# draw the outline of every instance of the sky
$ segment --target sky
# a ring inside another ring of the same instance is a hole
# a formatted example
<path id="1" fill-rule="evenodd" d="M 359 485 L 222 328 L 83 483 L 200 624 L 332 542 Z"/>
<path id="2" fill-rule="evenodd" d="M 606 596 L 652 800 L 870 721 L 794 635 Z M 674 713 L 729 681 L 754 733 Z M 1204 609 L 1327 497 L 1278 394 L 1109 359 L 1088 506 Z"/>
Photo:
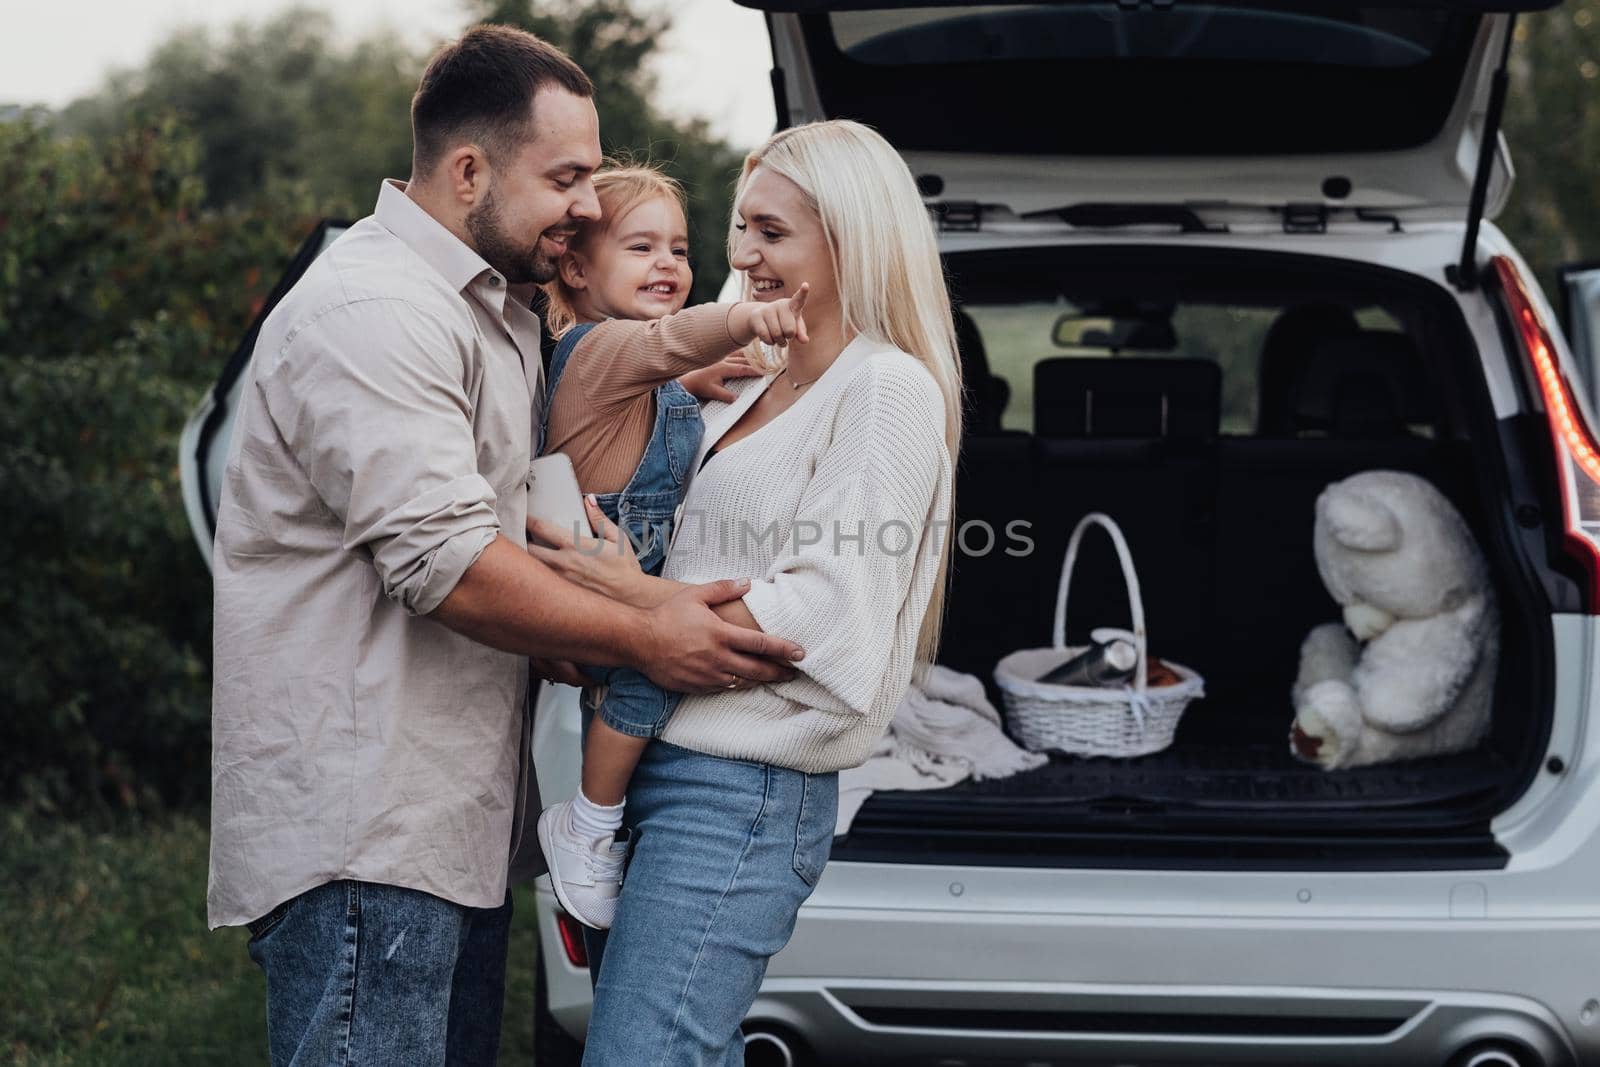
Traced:
<path id="1" fill-rule="evenodd" d="M 96 89 L 108 69 L 138 66 L 156 44 L 176 28 L 201 24 L 222 29 L 242 19 L 256 22 L 293 4 L 291 0 L 86 0 L 48 3 L 37 0 L 0 0 L 0 104 L 42 104 L 56 108 Z M 774 116 L 768 74 L 772 61 L 761 14 L 728 0 L 636 0 L 643 9 L 670 9 L 675 23 L 658 55 L 659 104 L 671 114 L 705 117 L 716 131 L 738 148 L 754 147 L 773 130 Z M 457 0 L 302 0 L 302 5 L 329 11 L 342 31 L 356 37 L 382 27 L 391 27 L 422 49 L 460 32 L 467 20 Z"/>

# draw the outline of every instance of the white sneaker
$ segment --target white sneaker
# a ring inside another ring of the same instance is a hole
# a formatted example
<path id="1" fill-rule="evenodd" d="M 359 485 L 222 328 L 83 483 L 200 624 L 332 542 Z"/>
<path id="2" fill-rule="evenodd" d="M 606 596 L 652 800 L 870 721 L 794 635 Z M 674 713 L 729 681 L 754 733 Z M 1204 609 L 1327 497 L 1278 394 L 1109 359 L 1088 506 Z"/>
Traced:
<path id="1" fill-rule="evenodd" d="M 608 835 L 585 840 L 573 829 L 569 801 L 563 801 L 544 810 L 537 821 L 538 839 L 549 868 L 553 891 L 562 908 L 581 923 L 597 930 L 609 929 L 614 919 L 629 842 Z"/>

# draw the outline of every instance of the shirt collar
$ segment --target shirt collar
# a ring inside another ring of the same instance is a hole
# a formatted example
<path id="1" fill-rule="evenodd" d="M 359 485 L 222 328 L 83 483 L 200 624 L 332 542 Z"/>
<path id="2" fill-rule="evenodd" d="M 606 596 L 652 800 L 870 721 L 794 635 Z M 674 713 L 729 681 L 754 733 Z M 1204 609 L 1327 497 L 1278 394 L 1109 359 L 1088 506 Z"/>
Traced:
<path id="1" fill-rule="evenodd" d="M 504 277 L 490 267 L 484 259 L 406 194 L 406 183 L 387 178 L 382 184 L 374 214 L 377 221 L 402 241 L 438 272 L 453 289 L 461 293 L 482 275 L 491 293 L 499 293 L 502 306 L 506 286 Z"/>

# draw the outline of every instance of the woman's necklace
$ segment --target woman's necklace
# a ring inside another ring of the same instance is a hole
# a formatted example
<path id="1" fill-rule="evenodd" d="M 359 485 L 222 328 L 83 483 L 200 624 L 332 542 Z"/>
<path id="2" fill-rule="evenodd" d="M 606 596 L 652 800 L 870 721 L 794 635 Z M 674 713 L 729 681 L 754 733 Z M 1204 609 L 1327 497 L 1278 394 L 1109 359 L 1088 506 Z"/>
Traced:
<path id="1" fill-rule="evenodd" d="M 812 384 L 818 379 L 814 378 L 809 381 L 802 382 L 795 380 L 791 374 L 789 383 L 793 390 L 797 391 L 801 388 Z M 779 374 L 781 374 L 789 372 L 786 365 Z"/>

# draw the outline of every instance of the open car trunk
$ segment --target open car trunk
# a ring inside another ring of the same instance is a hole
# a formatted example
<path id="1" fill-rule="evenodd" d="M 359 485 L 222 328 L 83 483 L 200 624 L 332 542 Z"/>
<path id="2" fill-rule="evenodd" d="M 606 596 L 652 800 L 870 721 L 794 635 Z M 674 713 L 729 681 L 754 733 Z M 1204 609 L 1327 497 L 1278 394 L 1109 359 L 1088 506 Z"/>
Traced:
<path id="1" fill-rule="evenodd" d="M 1492 218 L 1510 189 L 1511 161 L 1496 128 L 1495 85 L 1515 11 L 1554 6 L 1559 0 L 1376 0 L 1354 5 L 1301 0 L 1226 0 L 1212 3 L 1073 0 L 1021 4 L 970 0 L 739 0 L 766 11 L 775 64 L 773 80 L 780 126 L 836 117 L 870 124 L 901 151 L 929 198 L 1027 217 L 1087 205 L 1187 205 L 1217 213 L 1314 207 L 1345 216 L 1376 210 L 1405 220 L 1464 218 L 1472 208 L 1475 185 L 1484 197 L 1477 210 Z"/>
<path id="2" fill-rule="evenodd" d="M 957 487 L 958 524 L 984 522 L 998 534 L 994 551 L 974 526 L 955 558 L 940 662 L 983 678 L 998 707 L 993 665 L 1014 649 L 1049 645 L 1065 541 L 1083 514 L 1102 510 L 1123 528 L 1139 574 L 1152 656 L 1180 662 L 1205 676 L 1206 696 L 1188 707 L 1171 748 L 1134 760 L 1055 755 L 1047 767 L 1007 779 L 930 792 L 874 794 L 835 849 L 836 858 L 1009 863 L 1418 867 L 1496 865 L 1504 861 L 1487 828 L 1537 769 L 1551 710 L 1548 605 L 1516 549 L 1505 451 L 1521 449 L 1514 420 L 1496 424 L 1476 347 L 1451 293 L 1409 274 L 1327 258 L 1170 246 L 1081 246 L 959 253 L 948 257 L 971 404 Z M 1341 618 L 1318 573 L 1312 547 L 1315 498 L 1328 484 L 1366 469 L 1412 471 L 1436 484 L 1463 514 L 1494 571 L 1503 634 L 1493 734 L 1472 753 L 1329 773 L 1292 757 L 1288 738 L 1300 644 L 1313 626 Z M 1093 532 L 1085 541 L 1071 592 L 1066 644 L 1083 644 L 1090 628 L 1129 622 L 1121 570 L 1105 537 Z M 1058 317 L 1092 325 L 1099 314 L 1143 317 L 1144 342 L 1114 328 L 1082 335 L 1093 344 L 1062 347 Z M 1032 552 L 1007 555 L 1009 524 L 1026 521 Z"/>

